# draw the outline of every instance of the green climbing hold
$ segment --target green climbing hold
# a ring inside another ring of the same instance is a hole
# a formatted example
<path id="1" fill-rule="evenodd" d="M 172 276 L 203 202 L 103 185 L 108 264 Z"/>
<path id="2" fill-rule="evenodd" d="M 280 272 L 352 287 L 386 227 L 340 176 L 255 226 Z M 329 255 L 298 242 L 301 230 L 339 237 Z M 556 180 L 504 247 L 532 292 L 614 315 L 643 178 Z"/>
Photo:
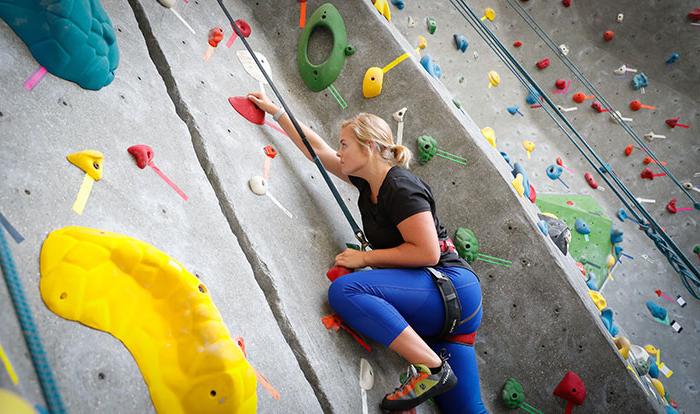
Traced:
<path id="1" fill-rule="evenodd" d="M 426 22 L 428 31 L 431 35 L 434 34 L 437 28 L 437 24 L 436 20 L 432 17 L 427 17 Z"/>
<path id="2" fill-rule="evenodd" d="M 695 245 L 693 249 L 693 253 L 698 254 L 700 254 L 700 245 Z"/>
<path id="3" fill-rule="evenodd" d="M 301 76 L 306 85 L 314 92 L 322 91 L 331 85 L 337 78 L 344 67 L 345 59 L 355 51 L 354 47 L 348 45 L 346 28 L 342 17 L 336 7 L 329 3 L 320 6 L 307 21 L 299 39 L 297 51 L 297 62 Z M 311 63 L 308 57 L 308 47 L 310 38 L 315 29 L 323 27 L 329 30 L 333 37 L 333 44 L 330 54 L 324 62 L 318 65 Z"/>
<path id="4" fill-rule="evenodd" d="M 435 139 L 431 136 L 427 135 L 423 135 L 417 138 L 418 151 L 419 155 L 419 162 L 422 166 L 433 158 L 437 152 L 437 143 Z"/>
<path id="5" fill-rule="evenodd" d="M 512 409 L 517 408 L 522 405 L 525 399 L 524 391 L 522 385 L 518 381 L 513 378 L 509 378 L 505 383 L 502 392 L 502 399 L 506 406 L 507 407 Z"/>
<path id="6" fill-rule="evenodd" d="M 459 109 L 463 108 L 462 107 L 462 105 L 460 101 L 456 98 L 456 97 L 452 99 L 453 104 Z"/>
<path id="7" fill-rule="evenodd" d="M 345 56 L 351 56 L 356 52 L 356 48 L 354 46 L 350 45 L 348 45 L 345 49 Z"/>
<path id="8" fill-rule="evenodd" d="M 455 233 L 454 241 L 455 247 L 460 257 L 470 263 L 476 260 L 479 252 L 479 243 L 473 231 L 467 228 L 459 227 Z"/>

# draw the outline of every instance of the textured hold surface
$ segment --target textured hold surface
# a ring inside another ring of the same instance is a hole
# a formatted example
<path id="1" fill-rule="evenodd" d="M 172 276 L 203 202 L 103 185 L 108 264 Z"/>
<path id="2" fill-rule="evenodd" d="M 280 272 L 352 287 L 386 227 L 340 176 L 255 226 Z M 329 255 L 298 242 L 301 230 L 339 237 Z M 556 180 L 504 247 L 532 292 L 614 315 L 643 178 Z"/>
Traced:
<path id="1" fill-rule="evenodd" d="M 114 31 L 109 17 L 98 0 L 2 0 L 0 4 L 0 16 L 25 43 L 39 64 L 56 76 L 72 81 L 87 89 L 98 90 L 112 82 L 119 62 L 119 54 Z"/>
<path id="2" fill-rule="evenodd" d="M 149 387 L 156 410 L 163 413 L 255 413 L 257 405 L 255 374 L 225 325 L 205 286 L 179 263 L 147 243 L 123 235 L 79 227 L 67 227 L 50 233 L 42 246 L 40 288 L 42 297 L 48 308 L 60 316 L 112 334 L 124 343 L 135 359 Z"/>
<path id="3" fill-rule="evenodd" d="M 67 160 L 82 170 L 92 178 L 93 180 L 98 181 L 102 178 L 103 172 L 103 162 L 104 156 L 101 152 L 94 150 L 85 150 L 67 155 Z"/>

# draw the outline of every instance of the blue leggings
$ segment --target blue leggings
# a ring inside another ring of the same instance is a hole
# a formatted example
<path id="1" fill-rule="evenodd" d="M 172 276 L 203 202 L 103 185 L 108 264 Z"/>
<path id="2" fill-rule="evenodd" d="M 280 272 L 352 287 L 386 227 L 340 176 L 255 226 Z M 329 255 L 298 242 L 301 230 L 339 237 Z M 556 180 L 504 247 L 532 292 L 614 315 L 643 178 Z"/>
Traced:
<path id="1" fill-rule="evenodd" d="M 359 332 L 387 346 L 409 325 L 424 338 L 438 335 L 444 322 L 444 306 L 440 293 L 426 268 L 392 268 L 356 272 L 338 278 L 329 288 L 329 303 L 347 324 Z M 450 357 L 449 362 L 458 379 L 457 387 L 435 398 L 443 414 L 479 414 L 487 412 L 481 399 L 476 354 L 472 346 L 437 340 L 426 340 L 430 347 L 439 355 L 444 349 Z M 436 268 L 453 281 L 462 306 L 462 319 L 473 317 L 457 328 L 453 334 L 467 334 L 476 331 L 480 324 L 482 316 L 481 306 L 481 288 L 476 275 L 470 270 L 459 267 Z"/>

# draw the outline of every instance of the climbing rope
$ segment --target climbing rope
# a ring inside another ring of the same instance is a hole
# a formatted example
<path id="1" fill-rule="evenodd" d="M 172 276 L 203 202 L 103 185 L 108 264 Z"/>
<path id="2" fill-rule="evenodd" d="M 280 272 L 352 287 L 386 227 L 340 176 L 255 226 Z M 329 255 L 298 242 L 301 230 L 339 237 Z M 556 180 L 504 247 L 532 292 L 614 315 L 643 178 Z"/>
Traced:
<path id="1" fill-rule="evenodd" d="M 41 387 L 42 392 L 50 413 L 55 414 L 62 414 L 66 412 L 61 396 L 36 326 L 33 317 L 30 306 L 28 303 L 9 248 L 4 232 L 0 229 L 0 264 L 11 299 L 13 303 L 24 338 Z"/>
<path id="2" fill-rule="evenodd" d="M 275 95 L 288 115 L 294 127 L 312 158 L 312 160 L 316 165 L 350 225 L 356 238 L 360 242 L 362 251 L 369 247 L 369 243 L 364 234 L 356 222 L 331 179 L 326 169 L 309 142 L 292 112 L 285 102 L 271 78 L 262 65 L 254 52 L 227 9 L 224 5 L 222 0 L 217 0 L 219 5 L 229 21 L 233 29 L 241 40 L 245 47 L 272 89 Z"/>
<path id="3" fill-rule="evenodd" d="M 700 203 L 695 200 L 694 197 L 659 160 L 652 150 L 630 125 L 623 121 L 621 115 L 616 112 L 612 106 L 598 89 L 593 84 L 567 56 L 562 54 L 555 43 L 522 6 L 517 0 L 508 0 L 510 4 L 523 20 L 527 23 L 540 38 L 559 58 L 576 77 L 580 81 L 585 85 L 589 92 L 593 93 L 605 108 L 608 109 L 609 113 L 617 122 L 650 157 L 655 161 L 658 166 L 676 185 L 689 199 L 696 209 L 700 209 Z"/>
<path id="4" fill-rule="evenodd" d="M 528 73 L 500 41 L 485 25 L 463 0 L 449 0 L 452 4 L 468 23 L 482 38 L 503 62 L 506 66 L 531 94 L 542 97 L 546 104 L 542 108 L 585 158 L 600 174 L 602 178 L 621 202 L 641 224 L 640 227 L 644 230 L 646 235 L 652 239 L 657 247 L 667 258 L 672 267 L 680 274 L 682 282 L 693 297 L 700 300 L 700 273 L 692 264 L 675 243 L 634 196 L 612 169 L 595 151 L 568 120 Z M 643 220 L 632 205 L 636 207 L 644 218 Z M 582 146 L 589 152 L 587 153 Z"/>

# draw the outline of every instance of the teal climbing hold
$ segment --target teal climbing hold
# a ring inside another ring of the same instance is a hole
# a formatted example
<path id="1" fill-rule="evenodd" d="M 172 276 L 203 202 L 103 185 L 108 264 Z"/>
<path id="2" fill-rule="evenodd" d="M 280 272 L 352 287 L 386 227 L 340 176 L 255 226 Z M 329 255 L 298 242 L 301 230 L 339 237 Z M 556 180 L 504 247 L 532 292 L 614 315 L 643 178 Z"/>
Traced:
<path id="1" fill-rule="evenodd" d="M 112 82 L 119 62 L 119 54 L 114 31 L 109 17 L 98 0 L 84 0 L 80 2 L 69 0 L 1 0 L 0 5 L 0 16 L 24 42 L 38 63 L 54 75 L 73 82 L 86 89 L 98 90 Z"/>
<path id="2" fill-rule="evenodd" d="M 420 63 L 429 74 L 435 78 L 438 79 L 441 77 L 442 73 L 440 66 L 435 62 L 428 53 L 421 58 Z"/>
<path id="3" fill-rule="evenodd" d="M 315 92 L 319 92 L 330 86 L 339 76 L 344 66 L 346 57 L 354 54 L 356 48 L 348 46 L 346 28 L 342 17 L 336 7 L 328 2 L 318 7 L 308 20 L 299 38 L 297 50 L 297 63 L 301 77 L 308 88 Z M 333 36 L 333 44 L 330 54 L 324 62 L 317 65 L 310 62 L 308 55 L 309 40 L 314 30 L 322 27 L 328 29 Z"/>

